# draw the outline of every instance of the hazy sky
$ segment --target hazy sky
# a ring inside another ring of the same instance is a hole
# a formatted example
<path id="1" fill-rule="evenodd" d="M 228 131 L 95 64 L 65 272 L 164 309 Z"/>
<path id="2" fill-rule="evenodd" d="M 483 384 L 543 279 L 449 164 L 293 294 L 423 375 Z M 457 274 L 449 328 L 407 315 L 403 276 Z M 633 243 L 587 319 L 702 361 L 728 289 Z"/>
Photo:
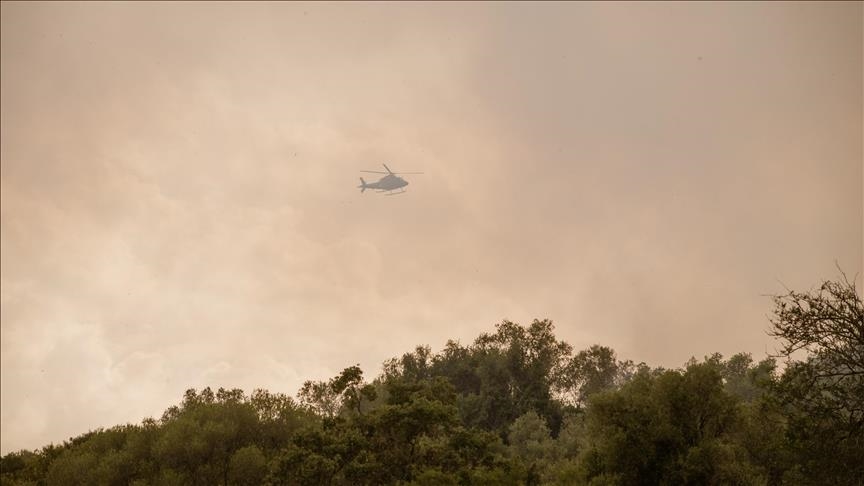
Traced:
<path id="1" fill-rule="evenodd" d="M 759 360 L 776 345 L 765 335 L 771 304 L 765 294 L 805 288 L 837 275 L 835 261 L 851 275 L 862 268 L 862 3 L 473 4 L 453 3 L 81 4 L 2 3 L 2 25 L 2 435 L 2 452 L 58 442 L 91 429 L 158 416 L 190 387 L 261 387 L 294 395 L 304 379 L 325 379 L 358 362 L 371 379 L 386 359 L 426 343 L 438 351 L 450 337 L 466 343 L 504 318 L 527 324 L 534 318 L 553 318 L 559 336 L 580 349 L 595 343 L 610 345 L 624 358 L 675 368 L 694 355 L 749 351 Z M 395 170 L 416 171 L 406 194 L 388 197 L 357 190 L 359 170 L 377 170 L 384 161 Z"/>

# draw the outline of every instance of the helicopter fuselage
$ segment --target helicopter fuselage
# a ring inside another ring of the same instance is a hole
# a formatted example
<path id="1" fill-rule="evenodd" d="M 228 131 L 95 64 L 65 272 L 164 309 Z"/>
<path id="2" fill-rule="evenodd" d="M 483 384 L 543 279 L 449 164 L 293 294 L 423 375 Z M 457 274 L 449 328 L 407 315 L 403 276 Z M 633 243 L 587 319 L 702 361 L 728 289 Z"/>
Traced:
<path id="1" fill-rule="evenodd" d="M 408 182 L 401 178 L 395 175 L 389 174 L 376 183 L 380 189 L 387 190 L 393 190 L 401 188 L 407 186 Z"/>
<path id="2" fill-rule="evenodd" d="M 370 183 L 361 180 L 363 183 L 362 188 L 367 189 L 372 189 L 384 191 L 390 191 L 402 188 L 408 185 L 408 182 L 396 175 L 388 174 L 380 179 L 379 181 Z"/>

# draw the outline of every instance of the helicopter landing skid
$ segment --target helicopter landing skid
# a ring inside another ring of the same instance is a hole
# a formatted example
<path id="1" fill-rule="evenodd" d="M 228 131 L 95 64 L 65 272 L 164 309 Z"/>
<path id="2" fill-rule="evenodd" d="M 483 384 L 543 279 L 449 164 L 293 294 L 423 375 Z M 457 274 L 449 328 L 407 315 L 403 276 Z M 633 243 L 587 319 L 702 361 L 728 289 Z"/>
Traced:
<path id="1" fill-rule="evenodd" d="M 402 190 L 397 192 L 388 192 L 384 195 L 388 196 L 391 196 L 401 194 L 407 191 L 403 190 L 405 189 Z"/>

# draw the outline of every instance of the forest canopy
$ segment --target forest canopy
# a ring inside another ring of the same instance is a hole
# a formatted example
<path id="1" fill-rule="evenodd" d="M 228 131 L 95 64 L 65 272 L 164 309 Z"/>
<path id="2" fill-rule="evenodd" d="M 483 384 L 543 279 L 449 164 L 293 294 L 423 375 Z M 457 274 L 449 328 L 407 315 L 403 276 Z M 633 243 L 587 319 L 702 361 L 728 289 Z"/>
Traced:
<path id="1" fill-rule="evenodd" d="M 748 485 L 859 484 L 864 473 L 864 305 L 854 284 L 844 278 L 825 282 L 814 290 L 776 295 L 768 333 L 781 342 L 780 353 L 757 360 L 747 353 L 692 359 L 679 369 L 661 369 L 619 358 L 612 348 L 595 344 L 578 352 L 555 336 L 553 322 L 538 319 L 527 325 L 504 321 L 466 345 L 451 340 L 437 353 L 424 345 L 384 363 L 382 372 L 370 381 L 356 364 L 326 381 L 306 381 L 295 397 L 265 390 L 191 389 L 157 419 L 91 431 L 57 445 L 9 453 L 0 459 L 1 485 L 47 484 L 162 485 L 373 485 L 574 484 L 578 485 L 733 484 Z"/>

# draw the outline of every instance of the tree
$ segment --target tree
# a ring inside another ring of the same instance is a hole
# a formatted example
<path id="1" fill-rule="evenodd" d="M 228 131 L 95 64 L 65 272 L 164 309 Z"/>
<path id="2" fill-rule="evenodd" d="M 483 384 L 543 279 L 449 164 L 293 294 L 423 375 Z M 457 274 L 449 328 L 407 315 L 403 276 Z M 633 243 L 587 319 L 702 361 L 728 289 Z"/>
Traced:
<path id="1" fill-rule="evenodd" d="M 683 372 L 675 370 L 653 373 L 643 368 L 632 379 L 618 390 L 611 390 L 594 395 L 589 401 L 586 413 L 587 435 L 584 448 L 579 452 L 583 480 L 589 482 L 634 484 L 747 484 L 748 478 L 757 481 L 759 470 L 750 466 L 746 451 L 733 441 L 730 434 L 739 417 L 738 401 L 724 390 L 720 367 L 710 360 L 703 363 L 692 363 Z"/>
<path id="2" fill-rule="evenodd" d="M 362 370 L 356 365 L 345 369 L 337 376 L 326 382 L 320 382 L 306 381 L 298 394 L 301 404 L 318 414 L 328 418 L 332 418 L 341 411 L 362 415 L 364 398 L 367 402 L 374 400 L 377 395 L 374 387 L 364 383 Z"/>
<path id="3" fill-rule="evenodd" d="M 482 333 L 469 349 L 467 355 L 451 348 L 441 361 L 436 361 L 436 365 L 444 365 L 448 368 L 464 371 L 465 367 L 455 366 L 445 361 L 452 359 L 468 359 L 473 365 L 474 377 L 468 380 L 464 374 L 458 375 L 458 383 L 467 385 L 472 388 L 456 390 L 461 394 L 460 413 L 470 424 L 505 434 L 508 426 L 518 417 L 532 410 L 545 419 L 553 434 L 557 435 L 563 418 L 562 403 L 555 398 L 555 391 L 562 387 L 564 374 L 572 352 L 572 346 L 555 338 L 552 320 L 534 320 L 527 328 L 506 320 L 496 326 L 496 333 Z"/>
<path id="4" fill-rule="evenodd" d="M 187 390 L 182 405 L 163 418 L 160 437 L 153 443 L 153 457 L 162 470 L 161 474 L 187 484 L 228 484 L 232 456 L 239 449 L 252 444 L 256 441 L 259 421 L 257 412 L 248 402 L 242 390 L 236 389 L 228 390 L 221 388 L 215 393 L 208 387 L 198 393 L 193 389 Z"/>
<path id="5" fill-rule="evenodd" d="M 776 387 L 775 395 L 785 407 L 789 427 L 788 438 L 798 455 L 800 482 L 830 482 L 834 484 L 857 484 L 864 475 L 864 464 L 860 459 L 864 454 L 864 306 L 854 284 L 843 275 L 839 281 L 824 281 L 817 289 L 806 292 L 791 291 L 773 298 L 775 306 L 769 334 L 780 339 L 783 344 L 778 356 L 786 359 L 786 369 Z"/>
<path id="6" fill-rule="evenodd" d="M 262 451 L 256 445 L 251 445 L 239 449 L 232 455 L 229 468 L 229 484 L 254 486 L 259 485 L 267 472 L 266 467 L 266 459 Z"/>
<path id="7" fill-rule="evenodd" d="M 632 361 L 618 361 L 614 350 L 608 347 L 598 345 L 594 345 L 589 348 L 581 351 L 568 362 L 563 378 L 562 389 L 568 397 L 571 403 L 584 406 L 590 396 L 598 392 L 620 386 L 636 371 Z"/>
<path id="8" fill-rule="evenodd" d="M 788 396 L 809 413 L 831 420 L 843 428 L 847 437 L 861 433 L 864 425 L 864 305 L 854 286 L 845 277 L 839 282 L 825 281 L 816 291 L 806 292 L 789 291 L 788 295 L 774 296 L 775 307 L 769 334 L 783 340 L 780 356 L 789 360 L 785 383 Z M 794 361 L 794 354 L 804 350 L 807 354 L 805 361 Z"/>
<path id="9" fill-rule="evenodd" d="M 719 361 L 721 355 L 717 354 L 719 364 L 727 392 L 747 402 L 752 402 L 763 396 L 769 389 L 773 382 L 776 363 L 773 358 L 767 358 L 754 365 L 752 357 L 749 353 L 739 353 L 732 356 L 727 361 Z"/>
<path id="10" fill-rule="evenodd" d="M 553 443 L 548 426 L 535 412 L 529 411 L 518 418 L 510 425 L 508 435 L 509 447 L 514 455 L 530 462 L 536 462 L 548 459 L 551 454 Z"/>
<path id="11" fill-rule="evenodd" d="M 301 404 L 309 410 L 319 415 L 332 418 L 338 412 L 340 405 L 340 397 L 330 384 L 333 382 L 313 381 L 310 380 L 305 382 L 298 393 L 298 397 Z"/>

